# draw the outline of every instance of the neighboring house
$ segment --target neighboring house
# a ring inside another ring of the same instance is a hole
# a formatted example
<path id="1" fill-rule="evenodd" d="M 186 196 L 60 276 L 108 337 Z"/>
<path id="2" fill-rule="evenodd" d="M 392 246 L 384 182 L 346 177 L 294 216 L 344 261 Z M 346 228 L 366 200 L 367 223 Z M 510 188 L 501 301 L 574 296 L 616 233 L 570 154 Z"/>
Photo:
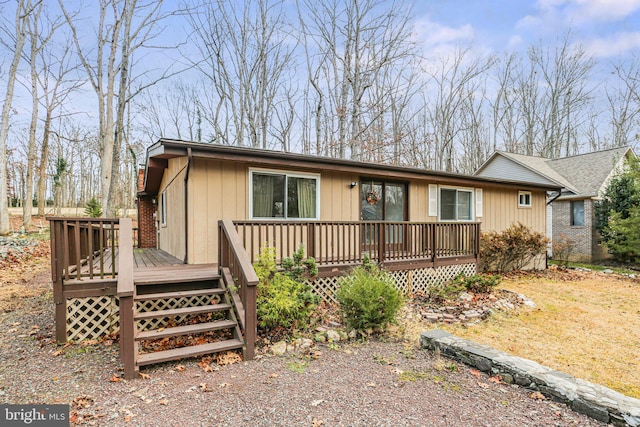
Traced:
<path id="1" fill-rule="evenodd" d="M 147 230 L 154 219 L 152 207 L 157 205 L 157 247 L 189 264 L 218 263 L 218 222 L 223 219 L 234 220 L 240 232 L 250 226 L 257 233 L 257 223 L 267 222 L 278 228 L 283 224 L 329 221 L 347 223 L 366 221 L 437 223 L 451 226 L 447 232 L 450 240 L 455 238 L 454 223 L 479 223 L 483 231 L 493 230 L 500 231 L 515 222 L 521 222 L 544 234 L 546 225 L 545 208 L 547 191 L 559 190 L 560 185 L 555 182 L 517 182 L 513 179 L 498 179 L 468 176 L 422 169 L 255 149 L 162 139 L 148 149 L 145 174 L 139 195 L 140 229 Z M 395 245 L 406 253 L 414 251 L 417 238 L 399 224 L 396 229 L 386 228 L 387 245 Z M 330 245 L 351 245 L 343 251 L 362 251 L 354 241 L 358 239 L 366 244 L 370 231 L 362 231 L 363 237 L 342 236 L 337 229 L 321 231 Z M 257 245 L 276 244 L 283 237 L 253 236 L 250 254 L 255 259 Z M 324 262 L 329 255 L 318 253 L 312 246 L 306 250 Z M 300 242 L 310 245 L 304 237 L 290 247 L 294 247 Z M 522 194 L 527 194 L 527 200 L 517 203 Z"/>
<path id="2" fill-rule="evenodd" d="M 594 206 L 601 198 L 610 180 L 623 166 L 625 158 L 635 155 L 630 147 L 622 147 L 557 159 L 551 159 L 504 152 L 495 152 L 474 174 L 480 177 L 492 178 L 561 186 L 561 192 L 549 193 L 548 224 L 547 237 L 554 241 L 566 238 L 576 243 L 570 258 L 577 261 L 594 261 L 606 258 L 608 254 L 602 244 L 600 236 L 596 229 L 596 222 Z M 526 202 L 529 196 L 524 192 L 519 195 L 519 205 Z"/>

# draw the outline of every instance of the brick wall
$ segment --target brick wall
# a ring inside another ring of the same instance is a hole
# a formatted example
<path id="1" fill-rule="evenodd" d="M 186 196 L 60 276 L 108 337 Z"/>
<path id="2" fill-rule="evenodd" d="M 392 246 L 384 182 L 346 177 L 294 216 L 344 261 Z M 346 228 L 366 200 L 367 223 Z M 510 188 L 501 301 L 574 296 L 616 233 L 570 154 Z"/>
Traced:
<path id="1" fill-rule="evenodd" d="M 139 196 L 138 201 L 138 229 L 139 248 L 155 248 L 157 235 L 156 230 L 156 225 L 154 215 L 157 209 L 157 204 L 153 203 L 154 196 Z"/>
<path id="2" fill-rule="evenodd" d="M 571 261 L 584 261 L 588 262 L 592 260 L 593 248 L 593 229 L 592 225 L 593 217 L 592 213 L 593 207 L 592 200 L 586 199 L 584 202 L 584 226 L 571 226 L 571 204 L 569 200 L 555 201 L 552 204 L 552 238 L 554 242 L 561 240 L 563 235 L 575 242 L 575 246 L 570 257 Z"/>

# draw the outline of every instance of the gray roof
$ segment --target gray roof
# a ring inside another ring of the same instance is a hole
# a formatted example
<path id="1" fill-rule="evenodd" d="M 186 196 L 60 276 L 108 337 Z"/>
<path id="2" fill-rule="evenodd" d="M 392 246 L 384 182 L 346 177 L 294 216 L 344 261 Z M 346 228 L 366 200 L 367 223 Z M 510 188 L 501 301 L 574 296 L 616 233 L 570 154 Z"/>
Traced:
<path id="1" fill-rule="evenodd" d="M 633 153 L 630 147 L 622 147 L 575 156 L 556 159 L 547 162 L 552 168 L 571 182 L 577 191 L 574 196 L 589 197 L 597 196 L 611 174 L 619 163 L 619 161 L 629 153 Z"/>
<path id="2" fill-rule="evenodd" d="M 543 177 L 562 186 L 563 190 L 562 198 L 580 198 L 597 197 L 621 159 L 627 155 L 635 156 L 631 148 L 626 146 L 601 151 L 556 159 L 551 159 L 504 152 L 497 152 L 479 168 L 476 174 L 480 173 L 495 157 L 499 155 L 525 167 Z"/>

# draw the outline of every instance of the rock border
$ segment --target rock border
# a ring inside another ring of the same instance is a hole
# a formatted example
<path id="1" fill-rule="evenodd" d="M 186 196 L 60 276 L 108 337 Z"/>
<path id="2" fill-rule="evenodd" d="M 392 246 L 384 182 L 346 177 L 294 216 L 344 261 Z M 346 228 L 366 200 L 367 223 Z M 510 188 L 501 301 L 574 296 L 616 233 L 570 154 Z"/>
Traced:
<path id="1" fill-rule="evenodd" d="M 540 392 L 551 399 L 567 404 L 573 410 L 600 421 L 618 426 L 640 427 L 640 400 L 626 396 L 609 388 L 582 380 L 539 364 L 531 360 L 507 354 L 491 347 L 460 338 L 440 329 L 435 329 L 421 333 L 420 340 L 422 348 L 437 351 L 492 375 L 501 375 L 504 382 L 517 384 Z"/>

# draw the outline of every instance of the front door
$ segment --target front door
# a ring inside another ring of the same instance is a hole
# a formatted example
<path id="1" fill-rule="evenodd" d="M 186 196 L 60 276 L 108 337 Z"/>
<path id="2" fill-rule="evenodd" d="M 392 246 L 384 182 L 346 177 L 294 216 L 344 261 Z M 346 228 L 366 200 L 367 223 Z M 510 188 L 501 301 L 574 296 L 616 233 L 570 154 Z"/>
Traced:
<path id="1" fill-rule="evenodd" d="M 400 222 L 407 220 L 407 185 L 404 183 L 388 182 L 363 178 L 360 183 L 361 217 L 362 221 L 377 221 Z M 400 244 L 403 242 L 402 227 L 388 224 L 385 228 L 386 244 Z M 377 234 L 375 225 L 364 225 L 363 244 L 368 247 L 375 243 Z"/>

